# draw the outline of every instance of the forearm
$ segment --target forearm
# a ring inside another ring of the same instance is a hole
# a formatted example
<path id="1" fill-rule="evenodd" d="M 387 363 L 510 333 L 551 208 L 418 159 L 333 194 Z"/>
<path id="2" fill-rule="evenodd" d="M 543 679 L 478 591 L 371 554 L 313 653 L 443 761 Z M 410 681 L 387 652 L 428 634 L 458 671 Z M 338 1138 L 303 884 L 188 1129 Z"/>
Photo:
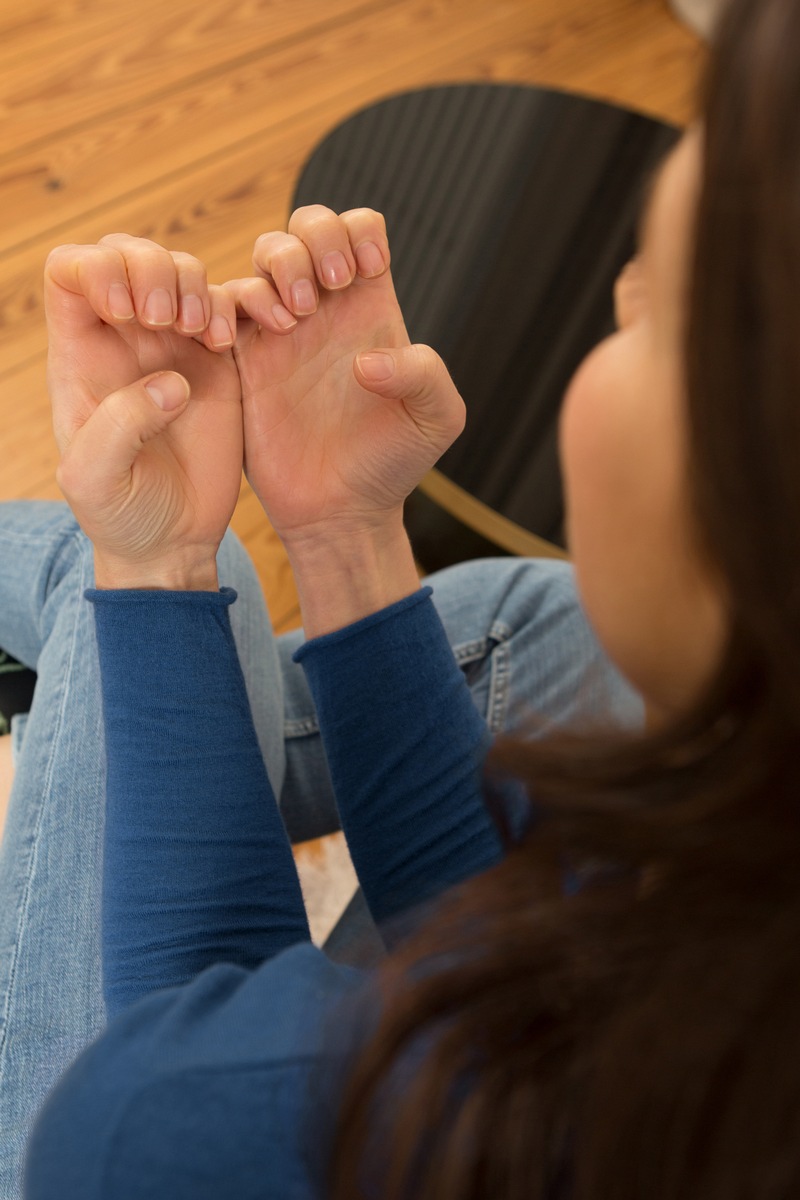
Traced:
<path id="1" fill-rule="evenodd" d="M 352 520 L 343 526 L 305 531 L 302 537 L 285 540 L 286 547 L 299 597 L 304 631 L 309 639 L 324 635 L 352 624 L 414 593 L 419 587 L 419 579 L 410 544 L 403 525 L 402 512 L 398 512 L 384 521 L 370 524 Z"/>
<path id="2" fill-rule="evenodd" d="M 291 852 L 261 758 L 228 616 L 232 592 L 97 591 L 87 594 L 94 601 L 101 669 L 108 774 L 103 896 L 104 983 L 110 1011 L 117 1011 L 150 990 L 185 982 L 218 960 L 252 966 L 309 934 Z"/>
<path id="3" fill-rule="evenodd" d="M 315 702 L 343 827 L 368 904 L 377 920 L 387 919 L 493 864 L 500 856 L 500 842 L 482 800 L 481 769 L 488 736 L 431 602 L 418 588 L 410 597 L 361 621 L 305 644 L 296 655 L 306 671 Z"/>

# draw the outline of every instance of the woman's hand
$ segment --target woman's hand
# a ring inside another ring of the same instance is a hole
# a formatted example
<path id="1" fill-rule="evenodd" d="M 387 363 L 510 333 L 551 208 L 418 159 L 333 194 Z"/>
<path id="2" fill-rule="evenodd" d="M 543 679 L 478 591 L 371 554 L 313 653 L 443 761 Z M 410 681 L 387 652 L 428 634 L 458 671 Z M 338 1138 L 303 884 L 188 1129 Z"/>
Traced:
<path id="1" fill-rule="evenodd" d="M 426 347 L 410 345 L 389 272 L 389 249 L 382 215 L 365 208 L 338 215 L 315 205 L 293 213 L 287 233 L 266 233 L 256 244 L 254 263 L 258 279 L 227 284 L 246 320 L 240 322 L 235 352 L 242 387 L 246 475 L 291 554 L 304 541 L 370 531 L 396 519 L 405 498 L 463 429 L 464 406 L 439 357 Z"/>
<path id="2" fill-rule="evenodd" d="M 151 241 L 114 234 L 91 246 L 63 246 L 50 253 L 45 270 L 45 298 L 49 337 L 48 378 L 56 439 L 62 456 L 56 479 L 95 549 L 96 582 L 101 587 L 217 588 L 215 554 L 231 517 L 240 488 L 243 449 L 240 381 L 231 352 L 237 323 L 233 301 L 225 290 L 208 286 L 203 265 L 186 254 L 170 253 Z"/>
<path id="3" fill-rule="evenodd" d="M 389 272 L 389 251 L 383 216 L 365 208 L 338 215 L 317 205 L 296 211 L 286 233 L 266 233 L 256 244 L 254 263 L 258 278 L 226 284 L 241 318 L 234 353 L 241 380 L 247 476 L 288 552 L 300 600 L 306 634 L 311 637 L 344 626 L 415 591 L 419 580 L 402 520 L 404 499 L 463 429 L 465 407 L 440 359 L 430 348 L 410 345 Z"/>

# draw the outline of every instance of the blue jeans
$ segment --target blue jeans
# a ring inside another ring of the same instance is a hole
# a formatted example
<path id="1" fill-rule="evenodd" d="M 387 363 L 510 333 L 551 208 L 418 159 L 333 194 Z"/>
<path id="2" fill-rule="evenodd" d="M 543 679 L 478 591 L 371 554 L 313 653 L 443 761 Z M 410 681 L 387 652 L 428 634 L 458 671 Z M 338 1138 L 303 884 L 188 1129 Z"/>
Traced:
<path id="1" fill-rule="evenodd" d="M 105 772 L 98 663 L 91 607 L 82 595 L 93 583 L 91 547 L 64 505 L 42 502 L 0 504 L 0 646 L 39 673 L 31 711 L 11 723 L 16 771 L 0 858 L 0 1200 L 18 1200 L 26 1131 L 42 1100 L 61 1072 L 98 1033 L 105 1021 L 100 972 L 100 890 Z M 431 577 L 435 601 L 476 702 L 494 732 L 520 727 L 532 713 L 556 723 L 599 718 L 630 726 L 642 722 L 641 702 L 605 660 L 579 609 L 570 566 L 550 560 L 497 559 L 463 564 Z M 233 534 L 226 535 L 218 559 L 220 582 L 238 591 L 231 618 L 262 751 L 291 838 L 298 842 L 339 828 L 313 707 L 302 670 L 290 661 L 303 633 L 273 639 L 261 588 L 249 558 Z M 147 703 L 147 681 L 142 679 L 142 703 Z"/>

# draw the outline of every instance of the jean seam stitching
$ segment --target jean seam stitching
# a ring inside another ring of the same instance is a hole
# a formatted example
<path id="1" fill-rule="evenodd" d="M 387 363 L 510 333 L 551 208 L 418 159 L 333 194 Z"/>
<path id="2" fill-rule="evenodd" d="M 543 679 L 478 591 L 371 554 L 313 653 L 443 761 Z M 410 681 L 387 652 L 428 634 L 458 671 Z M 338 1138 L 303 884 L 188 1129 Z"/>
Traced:
<path id="1" fill-rule="evenodd" d="M 458 665 L 464 667 L 487 657 L 490 652 L 490 647 L 502 645 L 511 639 L 513 632 L 512 628 L 503 621 L 494 621 L 486 635 L 482 637 L 454 645 L 452 651 Z"/>
<path id="2" fill-rule="evenodd" d="M 487 720 L 490 731 L 494 734 L 499 733 L 504 727 L 507 704 L 510 658 L 507 642 L 500 642 L 492 654 L 492 662 L 489 695 L 487 710 Z"/>
<path id="3" fill-rule="evenodd" d="M 39 855 L 39 838 L 47 799 L 52 787 L 55 750 L 63 724 L 68 689 L 64 688 L 59 708 L 42 790 L 39 811 L 33 832 L 30 864 L 22 895 L 9 975 L 9 987 L 4 998 L 2 1031 L 0 1031 L 0 1069 L 5 1055 L 8 1039 L 9 1015 L 19 955 L 31 899 L 31 882 L 36 869 Z M 80 601 L 83 591 L 81 586 L 76 601 L 66 673 L 69 678 L 74 663 Z M 85 558 L 81 568 L 81 581 L 83 582 Z"/>

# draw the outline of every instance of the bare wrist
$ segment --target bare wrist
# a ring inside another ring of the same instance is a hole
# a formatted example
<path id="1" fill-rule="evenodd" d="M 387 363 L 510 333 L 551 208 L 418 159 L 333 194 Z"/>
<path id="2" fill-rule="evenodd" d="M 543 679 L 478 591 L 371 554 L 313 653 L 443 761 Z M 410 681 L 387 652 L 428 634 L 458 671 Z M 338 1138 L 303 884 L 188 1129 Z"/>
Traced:
<path id="1" fill-rule="evenodd" d="M 347 626 L 412 594 L 419 588 L 419 579 L 410 544 L 402 524 L 402 516 L 377 527 L 329 529 L 294 541 L 287 541 L 286 546 L 300 601 L 303 624 L 307 637 L 316 637 Z"/>
<path id="2" fill-rule="evenodd" d="M 218 591 L 219 587 L 216 560 L 174 557 L 169 560 L 155 560 L 151 562 L 132 562 L 103 555 L 94 550 L 95 587 L 102 590 L 121 589 L 190 591 Z"/>

